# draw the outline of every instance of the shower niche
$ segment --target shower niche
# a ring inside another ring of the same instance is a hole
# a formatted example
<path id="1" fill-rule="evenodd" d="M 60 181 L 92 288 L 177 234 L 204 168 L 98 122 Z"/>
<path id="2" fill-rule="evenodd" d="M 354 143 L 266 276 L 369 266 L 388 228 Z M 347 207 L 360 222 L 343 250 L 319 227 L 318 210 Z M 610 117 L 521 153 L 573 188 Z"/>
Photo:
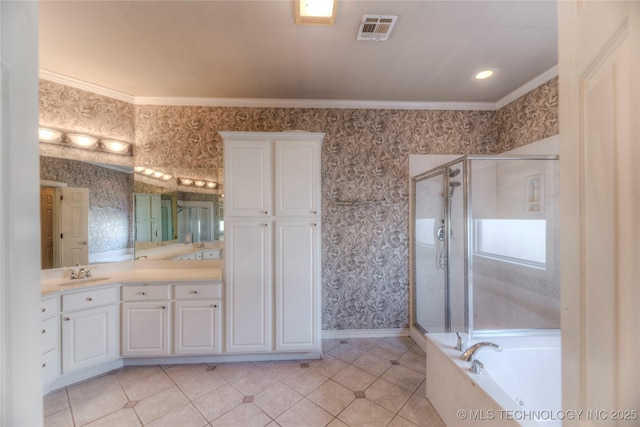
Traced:
<path id="1" fill-rule="evenodd" d="M 413 178 L 413 232 L 412 241 L 413 265 L 412 278 L 413 293 L 412 324 L 423 332 L 440 332 L 486 330 L 560 328 L 560 312 L 558 246 L 558 173 L 556 156 L 465 156 L 443 164 Z"/>

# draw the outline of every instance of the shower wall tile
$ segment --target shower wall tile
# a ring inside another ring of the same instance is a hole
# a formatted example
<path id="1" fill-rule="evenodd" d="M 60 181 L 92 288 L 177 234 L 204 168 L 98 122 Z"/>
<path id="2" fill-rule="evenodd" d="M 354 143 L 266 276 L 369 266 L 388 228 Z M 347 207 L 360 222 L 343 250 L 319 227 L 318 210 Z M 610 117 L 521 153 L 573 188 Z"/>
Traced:
<path id="1" fill-rule="evenodd" d="M 495 154 L 539 139 L 538 134 L 557 133 L 557 116 L 555 132 L 541 129 L 539 107 L 543 110 L 542 116 L 550 117 L 555 110 L 546 106 L 555 102 L 543 99 L 555 93 L 550 87 L 531 97 L 524 96 L 498 111 L 383 110 L 371 109 L 264 108 L 131 105 L 50 82 L 41 81 L 41 124 L 80 131 L 86 129 L 135 142 L 133 158 L 113 157 L 108 163 L 171 167 L 216 168 L 221 171 L 223 162 L 222 141 L 217 131 L 269 131 L 301 130 L 326 133 L 322 151 L 322 329 L 366 329 L 407 327 L 409 322 L 409 242 L 408 155 L 413 154 Z M 75 156 L 79 150 L 62 152 L 57 148 L 48 148 L 56 157 Z M 521 126 L 536 131 L 522 133 Z M 553 124 L 554 120 L 546 117 L 542 122 Z M 517 120 L 512 126 L 501 121 Z M 341 206 L 343 201 L 352 202 L 352 206 Z"/>

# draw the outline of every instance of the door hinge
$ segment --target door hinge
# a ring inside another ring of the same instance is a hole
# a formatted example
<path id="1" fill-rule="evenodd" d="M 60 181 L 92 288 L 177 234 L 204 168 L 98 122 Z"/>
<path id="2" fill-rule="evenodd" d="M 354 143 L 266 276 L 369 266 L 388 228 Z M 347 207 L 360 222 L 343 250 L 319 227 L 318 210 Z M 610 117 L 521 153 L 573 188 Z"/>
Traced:
<path id="1" fill-rule="evenodd" d="M 63 236 L 63 233 L 61 233 L 60 237 L 62 240 Z"/>
<path id="2" fill-rule="evenodd" d="M 64 198 L 64 197 L 62 194 L 60 197 L 61 202 L 63 200 Z"/>

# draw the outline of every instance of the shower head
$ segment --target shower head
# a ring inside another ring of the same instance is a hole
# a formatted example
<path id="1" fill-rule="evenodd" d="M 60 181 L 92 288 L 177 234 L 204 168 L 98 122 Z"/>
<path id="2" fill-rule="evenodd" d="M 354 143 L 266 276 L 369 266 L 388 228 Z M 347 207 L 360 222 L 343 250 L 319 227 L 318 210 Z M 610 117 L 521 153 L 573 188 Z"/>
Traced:
<path id="1" fill-rule="evenodd" d="M 452 178 L 456 176 L 460 173 L 460 170 L 461 169 L 458 168 L 450 170 L 449 175 L 450 178 Z"/>

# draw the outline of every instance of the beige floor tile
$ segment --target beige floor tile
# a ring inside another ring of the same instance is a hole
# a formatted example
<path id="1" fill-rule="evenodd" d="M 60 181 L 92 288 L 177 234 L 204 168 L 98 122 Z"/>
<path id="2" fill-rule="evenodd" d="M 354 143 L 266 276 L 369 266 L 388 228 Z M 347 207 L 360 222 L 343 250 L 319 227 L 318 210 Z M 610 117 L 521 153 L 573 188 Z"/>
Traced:
<path id="1" fill-rule="evenodd" d="M 180 365 L 176 365 L 168 366 L 163 368 L 167 375 L 176 383 L 184 382 L 183 381 L 196 375 L 200 375 L 204 373 L 207 369 L 207 364 L 182 364 Z"/>
<path id="2" fill-rule="evenodd" d="M 76 425 L 83 425 L 113 413 L 121 409 L 127 404 L 129 400 L 121 388 L 117 387 L 101 391 L 96 391 L 86 395 L 81 399 L 71 400 L 71 408 L 74 420 Z"/>
<path id="3" fill-rule="evenodd" d="M 251 403 L 245 403 L 236 407 L 211 423 L 211 427 L 262 427 L 270 422 L 270 418 L 265 414 L 255 405 Z"/>
<path id="4" fill-rule="evenodd" d="M 133 410 L 131 409 L 122 409 L 97 420 L 90 423 L 85 426 L 88 427 L 112 427 L 116 426 L 121 427 L 137 427 L 142 426 Z"/>
<path id="5" fill-rule="evenodd" d="M 216 365 L 215 371 L 222 377 L 228 381 L 230 381 L 237 378 L 251 373 L 259 369 L 257 365 L 253 363 L 225 363 Z"/>
<path id="6" fill-rule="evenodd" d="M 426 357 L 424 354 L 420 354 L 410 351 L 406 352 L 399 360 L 400 364 L 407 367 L 419 372 L 424 373 L 426 372 Z"/>
<path id="7" fill-rule="evenodd" d="M 350 344 L 342 344 L 342 343 L 332 349 L 327 353 L 342 360 L 348 363 L 351 363 L 363 355 L 366 352 L 357 347 Z"/>
<path id="8" fill-rule="evenodd" d="M 348 426 L 337 418 L 336 418 L 328 424 L 327 427 L 350 427 Z"/>
<path id="9" fill-rule="evenodd" d="M 193 401 L 193 403 L 204 416 L 207 420 L 212 421 L 216 419 L 237 406 L 242 404 L 244 396 L 229 384 L 225 384 L 201 396 Z"/>
<path id="10" fill-rule="evenodd" d="M 378 379 L 364 392 L 367 399 L 395 413 L 397 413 L 405 404 L 411 396 L 411 392 L 394 384 L 388 382 L 382 379 Z"/>
<path id="11" fill-rule="evenodd" d="M 419 387 L 418 388 L 415 393 L 422 397 L 426 398 L 426 381 L 423 380 Z"/>
<path id="12" fill-rule="evenodd" d="M 340 344 L 340 340 L 338 339 L 325 339 L 323 340 L 322 341 L 322 351 L 326 353 L 328 352 L 335 347 Z"/>
<path id="13" fill-rule="evenodd" d="M 77 404 L 85 400 L 90 399 L 97 394 L 107 391 L 121 389 L 120 384 L 114 375 L 103 375 L 74 385 L 67 388 L 69 400 L 71 405 Z"/>
<path id="14" fill-rule="evenodd" d="M 175 386 L 169 388 L 144 399 L 136 404 L 134 409 L 143 424 L 147 424 L 152 421 L 169 413 L 173 410 L 183 405 L 188 401 L 184 394 Z"/>
<path id="15" fill-rule="evenodd" d="M 380 427 L 387 426 L 394 416 L 394 413 L 366 399 L 357 399 L 338 416 L 340 420 L 351 427 Z"/>
<path id="16" fill-rule="evenodd" d="M 428 400 L 419 396 L 414 394 L 398 414 L 400 416 L 422 427 L 447 427 L 436 411 Z"/>
<path id="17" fill-rule="evenodd" d="M 338 372 L 345 368 L 348 364 L 342 360 L 333 356 L 326 354 L 323 359 L 313 361 L 309 363 L 310 368 L 323 375 L 329 378 L 336 374 Z"/>
<path id="18" fill-rule="evenodd" d="M 388 337 L 383 339 L 384 343 L 394 346 L 400 349 L 405 349 L 403 350 L 408 351 L 416 344 L 411 337 L 405 336 L 398 337 Z"/>
<path id="19" fill-rule="evenodd" d="M 275 419 L 281 414 L 303 398 L 300 394 L 280 382 L 255 396 L 253 403 L 257 406 L 269 416 Z"/>
<path id="20" fill-rule="evenodd" d="M 272 362 L 266 362 L 258 364 L 260 370 L 268 373 L 279 379 L 288 375 L 300 368 L 300 362 L 296 361 L 276 361 Z"/>
<path id="21" fill-rule="evenodd" d="M 125 367 L 115 373 L 115 375 L 121 383 L 125 383 L 131 380 L 136 379 L 145 378 L 155 374 L 163 370 L 159 366 L 155 365 L 144 365 L 142 366 L 131 366 Z"/>
<path id="22" fill-rule="evenodd" d="M 334 381 L 353 391 L 363 391 L 376 380 L 376 376 L 364 370 L 354 366 L 349 366 L 344 369 L 332 377 Z"/>
<path id="23" fill-rule="evenodd" d="M 308 399 L 328 412 L 334 415 L 337 415 L 352 402 L 355 398 L 354 392 L 346 388 L 331 380 L 329 380 L 308 395 Z"/>
<path id="24" fill-rule="evenodd" d="M 400 346 L 384 341 L 378 345 L 370 350 L 369 349 L 369 353 L 373 354 L 380 357 L 385 358 L 389 360 L 397 360 L 403 356 L 408 350 Z"/>
<path id="25" fill-rule="evenodd" d="M 351 364 L 362 369 L 369 372 L 374 375 L 379 376 L 385 372 L 391 365 L 391 363 L 388 359 L 377 356 L 369 353 L 366 353 Z"/>
<path id="26" fill-rule="evenodd" d="M 324 376 L 312 369 L 308 368 L 304 369 L 300 369 L 282 379 L 282 382 L 297 392 L 304 396 L 308 394 L 325 382 L 327 381 L 327 377 Z"/>
<path id="27" fill-rule="evenodd" d="M 424 374 L 400 365 L 393 365 L 381 377 L 385 380 L 404 388 L 412 392 L 415 392 L 424 379 Z"/>
<path id="28" fill-rule="evenodd" d="M 380 340 L 376 338 L 351 338 L 347 340 L 349 344 L 353 345 L 365 351 L 369 351 L 372 348 L 379 344 Z"/>
<path id="29" fill-rule="evenodd" d="M 416 424 L 413 423 L 399 416 L 395 416 L 391 422 L 388 426 L 389 427 L 416 427 Z"/>
<path id="30" fill-rule="evenodd" d="M 303 399 L 276 419 L 275 421 L 282 427 L 316 427 L 326 426 L 335 417 L 307 399 Z"/>
<path id="31" fill-rule="evenodd" d="M 192 404 L 189 403 L 180 407 L 148 424 L 145 426 L 152 427 L 202 427 L 209 424 L 207 421 Z"/>
<path id="32" fill-rule="evenodd" d="M 259 393 L 278 382 L 277 378 L 270 373 L 260 369 L 256 369 L 246 375 L 235 377 L 228 381 L 245 396 L 254 396 Z"/>
<path id="33" fill-rule="evenodd" d="M 69 407 L 70 406 L 66 388 L 65 388 L 47 394 L 43 399 L 44 411 L 44 416 L 46 416 L 60 411 Z"/>
<path id="34" fill-rule="evenodd" d="M 56 412 L 48 415 L 44 417 L 44 427 L 74 427 L 73 419 L 70 408 L 66 408 Z"/>
<path id="35" fill-rule="evenodd" d="M 209 371 L 205 371 L 198 375 L 189 378 L 179 383 L 178 386 L 191 401 L 217 388 L 227 384 L 227 381 L 225 380 L 213 370 Z"/>
<path id="36" fill-rule="evenodd" d="M 130 401 L 140 401 L 174 385 L 173 381 L 168 376 L 165 372 L 160 369 L 159 371 L 154 374 L 148 376 L 132 378 L 121 385 Z"/>

